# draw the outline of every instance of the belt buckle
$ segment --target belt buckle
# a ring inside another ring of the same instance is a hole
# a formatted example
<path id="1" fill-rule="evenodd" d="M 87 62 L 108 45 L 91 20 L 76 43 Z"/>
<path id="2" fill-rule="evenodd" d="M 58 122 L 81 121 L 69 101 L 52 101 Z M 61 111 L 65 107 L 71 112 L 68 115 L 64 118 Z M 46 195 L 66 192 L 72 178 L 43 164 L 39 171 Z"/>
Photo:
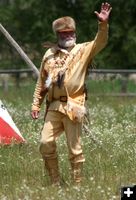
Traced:
<path id="1" fill-rule="evenodd" d="M 60 102 L 67 102 L 67 96 L 60 96 Z"/>

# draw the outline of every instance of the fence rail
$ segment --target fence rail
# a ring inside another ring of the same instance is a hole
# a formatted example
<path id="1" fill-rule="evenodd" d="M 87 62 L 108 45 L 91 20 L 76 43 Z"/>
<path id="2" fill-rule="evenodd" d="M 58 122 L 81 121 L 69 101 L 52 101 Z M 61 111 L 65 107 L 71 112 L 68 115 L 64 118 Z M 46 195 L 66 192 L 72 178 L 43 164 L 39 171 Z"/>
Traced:
<path id="1" fill-rule="evenodd" d="M 1 71 L 0 69 L 0 74 L 16 74 L 27 73 L 31 73 L 34 71 L 30 69 L 5 69 L 7 70 L 3 69 Z"/>
<path id="2" fill-rule="evenodd" d="M 101 74 L 99 73 L 106 74 L 110 73 L 113 74 L 129 74 L 136 73 L 136 70 L 132 70 L 131 68 L 131 70 L 123 69 L 94 69 L 90 70 L 90 73 L 96 73 Z"/>
<path id="3" fill-rule="evenodd" d="M 92 69 L 91 68 L 90 73 L 107 74 L 107 73 L 116 74 L 129 74 L 136 73 L 136 70 L 134 69 L 135 70 L 131 69 L 130 70 L 124 69 Z M 0 74 L 13 74 L 20 73 L 18 74 L 25 73 L 33 73 L 33 70 L 29 69 L 5 69 L 7 70 L 3 69 L 1 71 L 0 69 Z"/>

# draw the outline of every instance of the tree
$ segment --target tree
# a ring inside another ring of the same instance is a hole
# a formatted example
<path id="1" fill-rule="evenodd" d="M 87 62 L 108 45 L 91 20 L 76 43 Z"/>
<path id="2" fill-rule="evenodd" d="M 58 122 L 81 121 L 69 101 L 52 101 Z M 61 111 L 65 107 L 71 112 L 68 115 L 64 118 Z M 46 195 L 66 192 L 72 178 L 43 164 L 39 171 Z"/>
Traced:
<path id="1" fill-rule="evenodd" d="M 53 20 L 59 17 L 68 15 L 72 16 L 75 20 L 77 25 L 77 41 L 82 42 L 91 40 L 94 38 L 97 31 L 97 21 L 96 17 L 94 13 L 95 10 L 100 10 L 101 3 L 102 1 L 98 0 L 94 1 L 90 0 L 62 0 L 64 1 L 56 0 L 28 0 L 30 1 L 22 0 L 8 0 L 3 4 L 4 1 L 1 0 L 0 3 L 2 3 L 0 9 L 0 20 L 2 23 L 12 35 L 19 44 L 23 47 L 25 51 L 35 63 L 38 67 L 45 50 L 42 45 L 46 41 L 55 41 L 56 39 L 53 33 L 51 25 Z M 136 42 L 136 30 L 135 19 L 136 5 L 134 0 L 125 1 L 123 0 L 115 0 L 113 1 L 109 1 L 112 5 L 113 9 L 111 13 L 109 35 L 109 41 L 107 47 L 95 58 L 95 62 L 98 68 L 135 68 L 136 62 L 135 50 Z M 1 55 L 4 51 L 8 55 L 13 55 L 13 51 L 9 47 L 5 41 L 5 40 L 0 34 L 0 42 L 4 50 L 0 51 Z M 19 60 L 19 56 L 16 60 L 18 64 L 17 60 Z"/>

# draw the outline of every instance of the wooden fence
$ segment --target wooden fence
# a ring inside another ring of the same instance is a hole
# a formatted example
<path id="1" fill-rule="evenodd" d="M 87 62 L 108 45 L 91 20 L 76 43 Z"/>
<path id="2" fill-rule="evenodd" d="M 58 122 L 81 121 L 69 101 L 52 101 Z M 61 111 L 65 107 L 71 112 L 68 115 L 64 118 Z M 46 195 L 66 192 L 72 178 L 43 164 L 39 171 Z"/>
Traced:
<path id="1" fill-rule="evenodd" d="M 118 79 L 117 76 L 120 75 L 120 92 L 118 93 L 113 93 L 115 92 L 109 93 L 105 93 L 93 94 L 96 95 L 101 96 L 103 95 L 110 96 L 108 95 L 113 96 L 125 96 L 136 97 L 136 93 L 135 92 L 133 93 L 127 92 L 128 84 L 130 80 L 130 78 L 129 80 L 131 74 L 133 74 L 133 80 L 135 83 L 136 85 L 136 70 L 132 69 L 131 70 L 123 69 L 92 69 L 90 72 L 90 78 L 92 78 L 94 73 L 95 74 L 97 78 L 97 76 L 102 77 L 100 76 L 104 75 L 102 76 L 110 81 L 115 80 L 113 79 Z"/>
<path id="2" fill-rule="evenodd" d="M 115 75 L 119 74 L 126 78 L 121 79 L 120 83 L 121 85 L 121 89 L 119 93 L 120 94 L 112 94 L 114 93 L 106 94 L 96 94 L 99 95 L 104 95 L 121 96 L 136 96 L 136 93 L 127 93 L 128 76 L 131 74 L 136 74 L 136 70 L 117 69 L 92 69 L 90 72 L 90 80 L 93 74 L 95 74 L 97 78 L 97 75 L 101 76 L 102 75 L 112 74 Z M 34 75 L 33 70 L 29 69 L 11 69 L 3 70 L 5 69 L 1 70 L 0 71 L 0 77 L 2 73 L 3 74 L 14 75 L 15 79 L 15 81 L 16 87 L 20 87 L 20 79 L 22 74 L 24 73 L 26 74 L 34 77 Z M 5 80 L 3 77 L 2 86 L 3 90 L 6 91 L 8 90 L 8 80 L 5 75 Z"/>
<path id="3" fill-rule="evenodd" d="M 21 75 L 23 74 L 27 74 L 28 77 L 28 75 L 32 76 L 32 75 L 34 76 L 33 70 L 29 69 L 18 69 L 20 70 L 16 69 L 6 69 L 8 70 L 3 69 L 1 71 L 0 69 L 0 73 L 1 79 L 0 77 L 2 86 L 4 92 L 7 92 L 9 87 L 9 76 L 14 76 L 15 80 L 15 85 L 16 87 L 20 87 L 20 83 Z"/>

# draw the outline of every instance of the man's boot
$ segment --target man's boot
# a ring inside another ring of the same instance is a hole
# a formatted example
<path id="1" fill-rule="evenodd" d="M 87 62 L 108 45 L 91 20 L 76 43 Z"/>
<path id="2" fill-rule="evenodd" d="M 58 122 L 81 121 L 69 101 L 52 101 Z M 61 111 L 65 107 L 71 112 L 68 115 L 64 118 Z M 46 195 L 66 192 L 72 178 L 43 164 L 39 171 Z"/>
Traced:
<path id="1" fill-rule="evenodd" d="M 58 162 L 57 158 L 51 159 L 47 158 L 43 160 L 45 160 L 45 167 L 47 171 L 50 178 L 51 182 L 52 185 L 56 185 L 57 186 L 58 185 L 59 187 L 60 183 L 60 176 L 59 171 Z"/>
<path id="2" fill-rule="evenodd" d="M 82 174 L 83 166 L 83 162 L 80 162 L 76 163 L 71 163 L 72 173 L 72 178 L 74 182 L 74 183 L 79 184 L 81 183 L 82 179 Z"/>

